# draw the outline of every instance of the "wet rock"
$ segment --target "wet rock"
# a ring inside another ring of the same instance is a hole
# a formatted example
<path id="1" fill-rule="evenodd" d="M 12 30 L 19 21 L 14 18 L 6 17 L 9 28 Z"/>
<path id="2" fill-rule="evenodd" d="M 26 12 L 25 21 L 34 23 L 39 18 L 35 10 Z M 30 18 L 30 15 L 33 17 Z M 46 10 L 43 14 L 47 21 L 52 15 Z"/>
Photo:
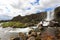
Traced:
<path id="1" fill-rule="evenodd" d="M 60 27 L 59 22 L 55 21 L 50 21 L 50 22 L 49 26 L 52 27 L 59 27 L 59 25 Z"/>
<path id="2" fill-rule="evenodd" d="M 41 33 L 39 32 L 37 32 L 36 40 L 41 40 Z"/>
<path id="3" fill-rule="evenodd" d="M 32 29 L 29 33 L 29 35 L 36 37 L 37 35 L 37 33 L 33 30 Z"/>
<path id="4" fill-rule="evenodd" d="M 28 38 L 27 40 L 35 40 L 35 39 L 37 35 L 37 34 L 34 30 L 30 30 L 32 31 L 29 31 Z"/>
<path id="5" fill-rule="evenodd" d="M 16 36 L 13 40 L 26 40 L 26 35 L 24 33 L 20 32 L 17 38 Z"/>
<path id="6" fill-rule="evenodd" d="M 57 29 L 56 36 L 58 40 L 60 40 L 60 27 L 57 27 Z"/>
<path id="7" fill-rule="evenodd" d="M 32 36 L 27 39 L 28 40 L 36 40 L 34 36 Z"/>

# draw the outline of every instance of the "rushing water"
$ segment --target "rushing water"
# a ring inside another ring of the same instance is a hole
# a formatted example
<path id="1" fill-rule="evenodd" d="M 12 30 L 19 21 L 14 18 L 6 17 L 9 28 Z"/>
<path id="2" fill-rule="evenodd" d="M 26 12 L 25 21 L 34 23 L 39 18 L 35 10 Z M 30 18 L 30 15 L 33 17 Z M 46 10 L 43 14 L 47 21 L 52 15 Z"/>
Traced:
<path id="1" fill-rule="evenodd" d="M 52 11 L 47 11 L 47 14 L 46 21 L 52 21 L 50 20 L 54 19 L 54 10 L 50 10 Z"/>
<path id="2" fill-rule="evenodd" d="M 32 30 L 34 30 L 32 28 L 36 29 L 34 28 L 38 28 L 35 26 L 30 28 L 29 27 L 25 28 L 13 28 L 9 27 L 5 28 L 0 27 L 0 39 L 3 40 L 10 40 L 11 35 L 12 36 L 17 37 L 18 33 L 21 32 L 28 34 L 29 31 Z"/>
<path id="3" fill-rule="evenodd" d="M 47 11 L 47 15 L 45 19 L 38 24 L 37 27 L 41 24 L 44 26 L 48 26 L 50 23 L 50 21 L 54 19 L 54 8 L 53 10 Z"/>

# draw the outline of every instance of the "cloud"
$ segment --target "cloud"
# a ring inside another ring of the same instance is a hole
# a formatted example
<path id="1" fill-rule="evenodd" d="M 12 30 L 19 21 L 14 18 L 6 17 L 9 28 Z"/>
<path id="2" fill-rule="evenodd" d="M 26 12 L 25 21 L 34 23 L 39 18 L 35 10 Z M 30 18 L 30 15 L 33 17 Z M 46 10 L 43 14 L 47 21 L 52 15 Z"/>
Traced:
<path id="1" fill-rule="evenodd" d="M 15 16 L 20 15 L 25 16 L 26 15 L 30 15 L 30 14 L 39 12 L 51 9 L 51 10 L 56 7 L 59 6 L 60 6 L 60 1 L 58 0 L 31 0 L 33 1 L 29 0 L 0 0 L 0 16 L 1 14 L 4 15 L 2 14 L 14 17 Z"/>

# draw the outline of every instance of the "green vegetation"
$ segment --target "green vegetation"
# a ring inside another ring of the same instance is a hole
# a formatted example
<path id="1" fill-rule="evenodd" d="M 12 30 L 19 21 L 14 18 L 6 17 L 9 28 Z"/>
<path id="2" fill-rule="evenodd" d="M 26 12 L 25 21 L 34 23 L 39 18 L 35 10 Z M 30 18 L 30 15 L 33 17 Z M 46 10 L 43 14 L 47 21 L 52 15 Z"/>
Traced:
<path id="1" fill-rule="evenodd" d="M 27 27 L 36 26 L 36 24 L 38 24 L 41 20 L 42 22 L 42 19 L 46 18 L 46 12 L 40 12 L 42 13 L 30 14 L 32 15 L 21 16 L 19 15 L 13 18 L 11 21 L 13 21 L 17 22 L 18 21 L 25 24 Z"/>
<path id="2" fill-rule="evenodd" d="M 6 28 L 4 27 L 8 27 L 19 28 L 24 28 L 34 26 L 36 26 L 32 23 L 25 23 L 13 21 L 9 21 L 11 22 L 1 22 L 3 23 L 2 26 L 2 27 Z"/>
<path id="3" fill-rule="evenodd" d="M 46 12 L 39 12 L 41 13 L 31 14 L 32 15 L 21 16 L 19 15 L 13 18 L 11 21 L 20 21 L 22 23 L 32 23 L 36 24 L 40 22 L 42 19 L 46 18 Z"/>
<path id="4" fill-rule="evenodd" d="M 46 18 L 46 12 L 42 12 L 34 14 L 23 16 L 21 16 L 19 15 L 13 18 L 11 19 L 13 20 L 4 20 L 0 21 L 1 24 L 3 22 L 2 26 L 5 27 L 11 27 L 18 28 L 29 27 L 36 26 L 41 20 L 42 22 L 42 19 Z"/>
<path id="5" fill-rule="evenodd" d="M 18 22 L 5 22 L 1 25 L 5 28 L 6 27 L 10 27 L 19 28 L 23 28 L 27 27 L 26 24 Z"/>

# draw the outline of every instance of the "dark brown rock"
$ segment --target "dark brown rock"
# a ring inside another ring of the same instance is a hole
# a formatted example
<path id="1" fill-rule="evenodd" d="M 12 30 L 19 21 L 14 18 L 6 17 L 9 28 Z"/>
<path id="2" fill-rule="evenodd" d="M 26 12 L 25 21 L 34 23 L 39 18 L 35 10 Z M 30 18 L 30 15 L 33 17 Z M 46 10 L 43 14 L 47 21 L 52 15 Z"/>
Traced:
<path id="1" fill-rule="evenodd" d="M 56 35 L 56 28 L 52 27 L 48 27 L 50 28 L 45 28 L 47 29 L 43 32 L 42 32 L 41 36 L 41 40 L 56 40 L 57 39 L 55 35 Z"/>
<path id="2" fill-rule="evenodd" d="M 32 36 L 27 39 L 28 40 L 36 40 L 34 36 Z"/>

